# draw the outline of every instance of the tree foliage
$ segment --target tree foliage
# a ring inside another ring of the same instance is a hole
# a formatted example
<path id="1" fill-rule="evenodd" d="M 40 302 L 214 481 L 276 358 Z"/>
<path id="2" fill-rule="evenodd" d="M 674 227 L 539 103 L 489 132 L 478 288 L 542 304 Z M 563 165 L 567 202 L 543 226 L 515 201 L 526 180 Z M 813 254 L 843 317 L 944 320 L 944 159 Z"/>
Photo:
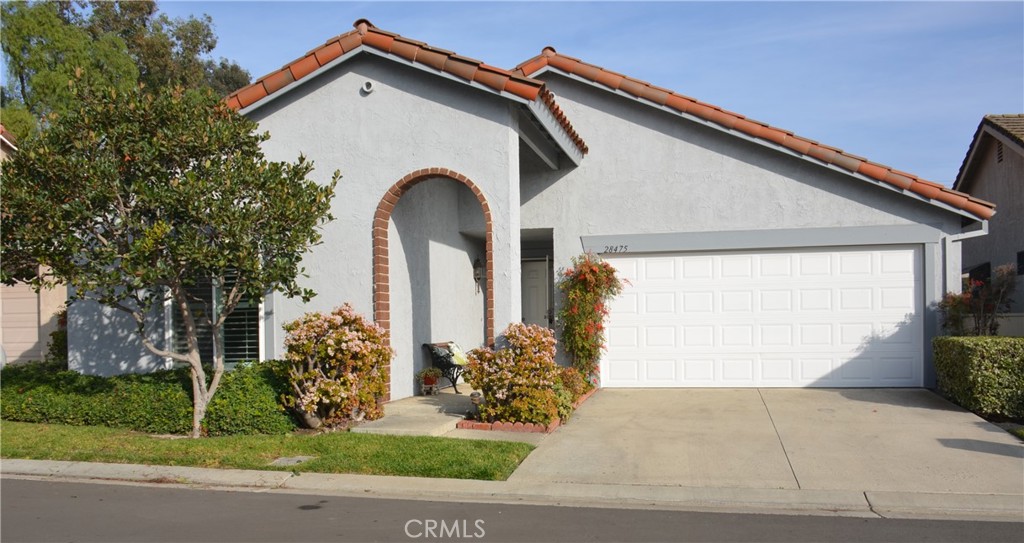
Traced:
<path id="1" fill-rule="evenodd" d="M 222 96 L 249 83 L 251 75 L 235 63 L 226 59 L 212 60 L 209 56 L 217 44 L 210 17 L 172 18 L 160 13 L 153 0 L 123 1 L 80 0 L 73 2 L 5 2 L 2 6 L 2 31 L 0 39 L 10 75 L 3 103 L 5 118 L 19 110 L 26 110 L 37 117 L 53 112 L 62 113 L 68 106 L 70 98 L 69 80 L 79 73 L 77 85 L 91 85 L 97 88 L 111 86 L 123 91 L 142 83 L 150 88 L 177 86 L 188 88 L 211 88 Z M 19 124 L 8 128 L 21 139 L 31 135 Z"/>
<path id="2" fill-rule="evenodd" d="M 70 104 L 71 94 L 68 82 L 77 77 L 80 85 L 116 88 L 124 91 L 135 85 L 138 78 L 138 68 L 127 54 L 126 43 L 115 34 L 92 35 L 84 29 L 69 23 L 64 16 L 60 4 L 49 2 L 26 3 L 22 2 L 4 2 L 0 7 L 0 19 L 2 26 L 0 41 L 9 72 L 8 87 L 5 97 L 5 109 L 21 107 L 36 115 L 65 111 Z M 14 133 L 21 140 L 29 134 Z"/>
<path id="3" fill-rule="evenodd" d="M 301 155 L 295 163 L 266 161 L 260 146 L 269 136 L 254 133 L 256 124 L 232 111 L 213 92 L 165 88 L 151 94 L 138 87 L 126 92 L 71 86 L 75 106 L 51 118 L 39 136 L 27 142 L 5 167 L 2 241 L 3 279 L 11 279 L 10 261 L 49 266 L 53 275 L 32 279 L 37 286 L 66 281 L 73 299 L 89 299 L 125 312 L 134 318 L 142 342 L 154 353 L 187 363 L 192 368 L 196 435 L 207 404 L 217 388 L 223 368 L 223 352 L 211 360 L 200 360 L 197 324 L 208 325 L 217 344 L 225 319 L 241 301 L 260 298 L 272 290 L 308 299 L 314 294 L 296 284 L 303 253 L 320 240 L 319 227 L 330 219 L 329 209 L 338 174 L 323 187 L 306 178 L 314 168 Z M 172 352 L 148 339 L 155 312 L 167 299 L 180 310 L 186 333 L 188 352 Z M 204 278 L 222 286 L 212 307 L 194 313 L 189 288 Z M 212 365 L 212 376 L 208 380 L 204 364 Z"/>

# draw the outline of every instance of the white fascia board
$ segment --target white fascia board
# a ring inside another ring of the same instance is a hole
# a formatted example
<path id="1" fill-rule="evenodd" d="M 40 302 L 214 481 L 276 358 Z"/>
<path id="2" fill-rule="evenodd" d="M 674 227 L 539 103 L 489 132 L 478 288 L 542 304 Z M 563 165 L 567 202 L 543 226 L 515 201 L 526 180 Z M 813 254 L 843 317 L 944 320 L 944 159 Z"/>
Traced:
<path id="1" fill-rule="evenodd" d="M 956 214 L 974 221 L 984 221 L 980 217 L 961 209 L 949 205 L 941 201 L 928 199 L 912 191 L 900 188 L 856 172 L 851 172 L 835 165 L 823 162 L 813 157 L 799 153 L 789 148 L 764 139 L 756 138 L 738 130 L 730 129 L 713 122 L 697 117 L 622 91 L 612 89 L 601 84 L 561 70 L 548 65 L 533 73 L 530 77 L 535 77 L 549 71 L 568 78 L 611 93 L 633 100 L 713 129 L 717 131 L 735 136 L 755 144 L 788 154 L 795 157 L 809 162 L 878 186 Z"/>

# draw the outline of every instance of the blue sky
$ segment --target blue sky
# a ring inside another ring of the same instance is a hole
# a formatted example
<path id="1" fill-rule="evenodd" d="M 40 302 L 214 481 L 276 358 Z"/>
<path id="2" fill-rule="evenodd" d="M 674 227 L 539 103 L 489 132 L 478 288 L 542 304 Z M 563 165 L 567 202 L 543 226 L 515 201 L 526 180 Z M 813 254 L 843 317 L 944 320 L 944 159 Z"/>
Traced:
<path id="1" fill-rule="evenodd" d="M 334 36 L 351 30 L 353 21 L 364 16 L 381 28 L 508 69 L 551 45 L 562 53 L 659 85 L 856 154 L 948 185 L 953 181 L 978 123 L 986 113 L 1024 113 L 1024 2 L 445 2 L 319 2 L 163 1 L 158 6 L 170 16 L 211 15 L 219 41 L 215 56 L 233 59 L 259 78 Z"/>

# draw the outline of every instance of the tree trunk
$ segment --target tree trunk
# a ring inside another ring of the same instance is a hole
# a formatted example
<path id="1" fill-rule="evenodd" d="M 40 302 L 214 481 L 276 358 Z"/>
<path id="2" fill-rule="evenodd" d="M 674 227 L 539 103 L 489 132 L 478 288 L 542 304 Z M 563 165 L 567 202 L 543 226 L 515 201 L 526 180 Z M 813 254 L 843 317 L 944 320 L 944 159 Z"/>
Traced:
<path id="1" fill-rule="evenodd" d="M 202 434 L 202 422 L 205 416 L 208 404 L 208 397 L 200 383 L 200 379 L 205 377 L 199 376 L 193 366 L 191 373 L 193 388 L 193 420 L 192 431 L 190 435 L 191 438 L 199 438 Z"/>

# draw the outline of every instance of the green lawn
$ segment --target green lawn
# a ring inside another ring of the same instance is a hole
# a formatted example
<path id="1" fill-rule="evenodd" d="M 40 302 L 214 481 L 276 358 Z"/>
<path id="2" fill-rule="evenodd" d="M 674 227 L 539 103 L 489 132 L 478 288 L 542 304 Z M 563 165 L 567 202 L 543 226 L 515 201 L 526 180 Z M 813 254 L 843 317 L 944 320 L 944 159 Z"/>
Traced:
<path id="1" fill-rule="evenodd" d="M 1017 427 L 1019 428 L 1010 429 L 1009 432 L 1014 435 L 1023 440 L 1024 440 L 1024 427 Z"/>
<path id="2" fill-rule="evenodd" d="M 6 458 L 39 459 L 120 463 L 332 473 L 345 473 L 491 480 L 505 480 L 534 447 L 526 443 L 468 440 L 428 437 L 384 436 L 343 432 L 317 435 L 236 436 L 195 439 L 167 439 L 121 429 L 1 421 L 0 426 L 0 456 Z M 282 456 L 314 456 L 318 458 L 295 466 L 271 468 L 270 462 Z"/>

